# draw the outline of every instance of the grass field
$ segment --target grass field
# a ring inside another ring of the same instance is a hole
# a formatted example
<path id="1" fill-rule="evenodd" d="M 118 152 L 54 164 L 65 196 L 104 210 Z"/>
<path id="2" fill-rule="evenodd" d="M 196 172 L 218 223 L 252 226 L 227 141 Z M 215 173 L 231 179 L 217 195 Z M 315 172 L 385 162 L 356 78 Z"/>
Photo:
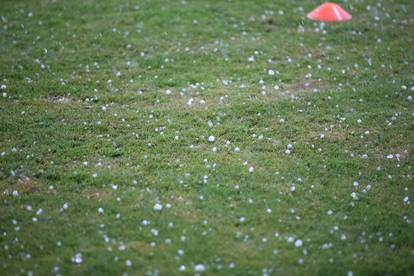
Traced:
<path id="1" fill-rule="evenodd" d="M 104 0 L 100 1 L 82 0 L 1 0 L 0 53 L 0 270 L 2 275 L 189 275 L 409 275 L 414 273 L 414 156 L 414 2 L 410 0 L 381 0 L 338 1 L 354 18 L 350 22 L 322 24 L 306 20 L 306 16 L 320 1 L 234 0 Z"/>

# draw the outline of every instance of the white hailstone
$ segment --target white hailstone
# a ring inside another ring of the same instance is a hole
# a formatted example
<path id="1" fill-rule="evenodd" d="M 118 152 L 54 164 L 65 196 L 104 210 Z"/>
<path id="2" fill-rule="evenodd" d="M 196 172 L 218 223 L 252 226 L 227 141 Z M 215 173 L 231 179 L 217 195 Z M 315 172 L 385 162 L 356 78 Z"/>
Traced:
<path id="1" fill-rule="evenodd" d="M 132 265 L 131 259 L 130 261 L 129 259 L 125 261 L 125 265 L 128 267 L 131 267 Z"/>
<path id="2" fill-rule="evenodd" d="M 209 119 L 207 123 L 210 128 L 214 127 L 213 126 L 213 122 L 210 120 Z"/>
<path id="3" fill-rule="evenodd" d="M 346 235 L 344 234 L 342 234 L 340 239 L 344 241 L 347 239 Z"/>
<path id="4" fill-rule="evenodd" d="M 394 155 L 393 154 L 389 154 L 385 157 L 388 159 L 393 159 Z"/>
<path id="5" fill-rule="evenodd" d="M 245 217 L 240 217 L 239 221 L 242 223 L 245 222 Z"/>
<path id="6" fill-rule="evenodd" d="M 118 247 L 119 251 L 125 251 L 126 247 L 124 243 L 122 242 L 121 242 Z"/>
<path id="7" fill-rule="evenodd" d="M 358 197 L 357 193 L 353 192 L 352 191 L 351 196 L 355 201 L 356 199 L 357 201 Z"/>
<path id="8" fill-rule="evenodd" d="M 291 152 L 288 148 L 285 152 L 285 154 L 289 155 Z"/>
<path id="9" fill-rule="evenodd" d="M 1 87 L 2 90 L 6 90 L 7 88 L 8 87 L 4 84 L 2 84 Z"/>
<path id="10" fill-rule="evenodd" d="M 293 145 L 292 144 L 288 144 L 287 147 L 287 149 L 293 149 Z"/>
<path id="11" fill-rule="evenodd" d="M 187 268 L 183 265 L 181 265 L 178 270 L 181 272 L 184 272 L 186 269 Z"/>
<path id="12" fill-rule="evenodd" d="M 359 119 L 358 118 L 357 123 L 362 123 L 362 121 L 363 120 Z"/>
<path id="13" fill-rule="evenodd" d="M 267 208 L 266 211 L 268 214 L 272 213 L 272 209 L 271 208 Z"/>
<path id="14" fill-rule="evenodd" d="M 152 230 L 151 228 L 151 234 L 154 236 L 158 236 L 159 231 L 158 230 L 153 228 Z"/>
<path id="15" fill-rule="evenodd" d="M 411 96 L 407 96 L 407 100 L 410 101 L 412 101 L 412 96 L 410 95 Z M 3 92 L 3 94 L 4 94 L 4 93 Z"/>
<path id="16" fill-rule="evenodd" d="M 301 247 L 303 244 L 302 240 L 299 239 L 295 241 L 295 246 L 297 247 Z"/>
<path id="17" fill-rule="evenodd" d="M 290 189 L 291 192 L 295 192 L 296 190 L 296 189 L 295 185 L 292 185 Z"/>
<path id="18" fill-rule="evenodd" d="M 62 208 L 65 210 L 69 208 L 69 204 L 66 202 L 64 203 Z"/>
<path id="19" fill-rule="evenodd" d="M 71 260 L 72 260 L 73 263 L 77 264 L 81 264 L 83 261 L 81 253 L 77 253 L 76 255 L 75 253 L 75 257 L 74 255 Z"/>
<path id="20" fill-rule="evenodd" d="M 98 209 L 98 213 L 103 214 L 104 213 L 104 209 L 101 207 L 99 208 Z"/>
<path id="21" fill-rule="evenodd" d="M 403 200 L 404 204 L 409 204 L 410 203 L 409 198 L 408 196 L 404 197 Z"/>
<path id="22" fill-rule="evenodd" d="M 7 93 L 5 92 L 3 92 L 2 95 L 5 99 L 7 97 Z"/>
<path id="23" fill-rule="evenodd" d="M 334 212 L 330 209 L 327 211 L 327 215 L 332 215 L 333 213 Z"/>
<path id="24" fill-rule="evenodd" d="M 18 191 L 16 190 L 15 189 L 12 193 L 13 198 L 14 197 L 18 197 L 19 195 Z"/>
<path id="25" fill-rule="evenodd" d="M 168 95 L 171 95 L 172 94 L 172 90 L 171 89 L 167 89 L 165 93 Z"/>
<path id="26" fill-rule="evenodd" d="M 269 69 L 268 72 L 269 77 L 270 76 L 274 76 L 275 74 L 275 72 L 273 70 Z"/>
<path id="27" fill-rule="evenodd" d="M 347 276 L 353 276 L 354 275 L 352 271 L 348 271 L 347 274 Z"/>
<path id="28" fill-rule="evenodd" d="M 113 190 L 117 190 L 118 189 L 118 185 L 114 184 L 111 184 L 111 186 Z"/>
<path id="29" fill-rule="evenodd" d="M 254 170 L 254 167 L 252 166 L 250 166 L 248 170 L 251 174 Z"/>
<path id="30" fill-rule="evenodd" d="M 240 152 L 240 148 L 239 147 L 235 147 L 234 150 L 236 152 Z"/>
<path id="31" fill-rule="evenodd" d="M 249 62 L 251 62 L 255 61 L 255 57 L 253 56 L 249 56 L 248 59 Z"/>
<path id="32" fill-rule="evenodd" d="M 195 272 L 204 272 L 206 268 L 205 267 L 203 264 L 196 264 L 194 268 Z"/>
<path id="33" fill-rule="evenodd" d="M 161 211 L 163 207 L 162 205 L 163 204 L 157 203 L 153 206 L 153 210 L 156 211 Z"/>
<path id="34" fill-rule="evenodd" d="M 215 137 L 213 136 L 209 136 L 208 139 L 208 141 L 212 143 L 215 142 Z"/>
<path id="35" fill-rule="evenodd" d="M 353 184 L 354 187 L 359 187 L 359 182 L 358 181 L 354 181 Z"/>

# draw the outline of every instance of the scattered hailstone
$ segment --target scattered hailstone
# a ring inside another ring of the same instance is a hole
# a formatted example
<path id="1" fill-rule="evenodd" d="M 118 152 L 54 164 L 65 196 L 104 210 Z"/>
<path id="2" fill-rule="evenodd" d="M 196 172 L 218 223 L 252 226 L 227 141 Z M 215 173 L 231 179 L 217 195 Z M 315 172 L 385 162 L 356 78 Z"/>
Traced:
<path id="1" fill-rule="evenodd" d="M 208 139 L 208 141 L 212 143 L 215 142 L 215 137 L 213 136 L 209 136 Z"/>
<path id="2" fill-rule="evenodd" d="M 358 197 L 357 193 L 353 192 L 351 194 L 352 199 L 357 200 L 358 198 Z"/>
<path id="3" fill-rule="evenodd" d="M 248 170 L 251 174 L 254 170 L 254 167 L 252 166 L 250 166 Z"/>
<path id="4" fill-rule="evenodd" d="M 171 95 L 172 94 L 172 90 L 171 89 L 167 89 L 166 92 L 167 95 Z"/>
<path id="5" fill-rule="evenodd" d="M 196 264 L 194 268 L 195 272 L 204 272 L 205 270 L 205 266 L 202 264 Z"/>
<path id="6" fill-rule="evenodd" d="M 275 72 L 273 70 L 269 69 L 268 72 L 269 77 L 270 76 L 274 76 L 275 74 Z"/>
<path id="7" fill-rule="evenodd" d="M 404 204 L 408 204 L 406 205 L 410 204 L 410 201 L 408 196 L 404 197 L 403 200 Z"/>
<path id="8" fill-rule="evenodd" d="M 104 212 L 104 210 L 101 206 L 99 209 L 98 207 L 98 212 L 99 214 L 103 214 Z"/>
<path id="9" fill-rule="evenodd" d="M 267 208 L 266 211 L 268 214 L 272 213 L 272 209 L 271 208 Z"/>
<path id="10" fill-rule="evenodd" d="M 288 144 L 287 147 L 286 151 L 285 152 L 288 156 L 291 152 L 293 148 L 293 145 L 292 144 Z"/>
<path id="11" fill-rule="evenodd" d="M 186 269 L 187 268 L 183 265 L 182 264 L 179 268 L 180 273 L 181 272 L 184 272 Z"/>
<path id="12" fill-rule="evenodd" d="M 83 261 L 81 253 L 76 253 L 78 254 L 74 254 L 76 255 L 72 257 L 72 262 L 76 264 L 81 264 Z"/>
<path id="13" fill-rule="evenodd" d="M 125 265 L 128 267 L 131 267 L 132 265 L 131 259 L 130 261 L 129 259 L 125 261 Z"/>
<path id="14" fill-rule="evenodd" d="M 295 243 L 296 248 L 297 247 L 301 247 L 303 244 L 302 240 L 296 240 Z"/>
<path id="15" fill-rule="evenodd" d="M 163 207 L 160 203 L 156 203 L 153 207 L 153 210 L 156 211 L 161 211 Z"/>
<path id="16" fill-rule="evenodd" d="M 153 228 L 152 230 L 151 228 L 151 234 L 154 236 L 158 236 L 159 232 L 157 229 Z"/>
<path id="17" fill-rule="evenodd" d="M 14 197 L 18 197 L 19 195 L 18 191 L 16 190 L 15 189 L 12 193 L 13 198 Z"/>

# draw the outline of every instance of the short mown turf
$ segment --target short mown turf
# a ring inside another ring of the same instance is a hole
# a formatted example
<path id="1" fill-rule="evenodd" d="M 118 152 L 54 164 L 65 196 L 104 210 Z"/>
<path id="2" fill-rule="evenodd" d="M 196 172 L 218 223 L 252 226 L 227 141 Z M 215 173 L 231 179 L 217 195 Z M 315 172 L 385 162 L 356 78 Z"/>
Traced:
<path id="1" fill-rule="evenodd" d="M 232 0 L 95 0 L 1 0 L 0 7 L 0 270 L 2 275 L 174 275 L 178 274 L 261 275 L 408 275 L 414 273 L 414 100 L 414 3 L 410 0 L 390 0 L 338 1 L 353 17 L 352 21 L 326 24 L 306 20 L 306 16 L 320 1 Z"/>

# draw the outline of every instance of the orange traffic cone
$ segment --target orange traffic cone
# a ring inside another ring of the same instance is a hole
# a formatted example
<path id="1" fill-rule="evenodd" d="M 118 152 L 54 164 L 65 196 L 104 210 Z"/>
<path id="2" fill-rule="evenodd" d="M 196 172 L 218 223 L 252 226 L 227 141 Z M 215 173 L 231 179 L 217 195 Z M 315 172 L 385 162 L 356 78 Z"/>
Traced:
<path id="1" fill-rule="evenodd" d="M 309 13 L 307 15 L 308 18 L 312 20 L 321 21 L 344 21 L 352 19 L 352 16 L 344 10 L 337 4 L 335 3 L 327 2 L 319 6 Z"/>

